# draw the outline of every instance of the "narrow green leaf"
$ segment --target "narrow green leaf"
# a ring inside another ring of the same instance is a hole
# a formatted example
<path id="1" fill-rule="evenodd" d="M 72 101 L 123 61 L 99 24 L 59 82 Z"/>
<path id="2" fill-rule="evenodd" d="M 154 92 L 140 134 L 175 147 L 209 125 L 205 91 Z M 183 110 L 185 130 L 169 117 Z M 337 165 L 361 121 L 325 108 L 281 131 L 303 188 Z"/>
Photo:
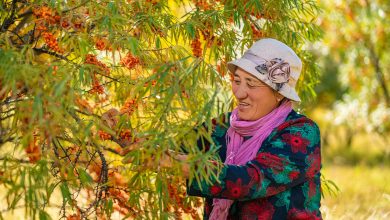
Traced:
<path id="1" fill-rule="evenodd" d="M 85 185 L 88 185 L 93 182 L 93 178 L 83 169 L 78 169 L 78 171 L 81 183 Z"/>
<path id="2" fill-rule="evenodd" d="M 156 43 L 155 41 L 156 45 L 156 49 L 160 49 L 161 48 L 161 44 L 160 37 L 157 36 L 156 39 Z"/>
<path id="3" fill-rule="evenodd" d="M 138 53 L 138 47 L 139 43 L 137 39 L 133 37 L 130 37 L 128 38 L 130 49 L 132 53 L 133 54 L 137 55 Z"/>
<path id="4" fill-rule="evenodd" d="M 70 191 L 66 182 L 63 182 L 60 186 L 61 191 L 63 198 L 65 201 L 69 201 L 71 200 L 71 196 Z"/>
<path id="5" fill-rule="evenodd" d="M 60 83 L 55 86 L 55 90 L 54 97 L 57 97 L 63 93 L 65 86 L 68 81 L 70 77 L 70 75 L 69 75 L 64 79 L 60 82 Z"/>
<path id="6" fill-rule="evenodd" d="M 194 39 L 195 37 L 195 30 L 193 24 L 188 22 L 188 23 L 185 24 L 185 29 L 189 35 L 190 37 L 190 38 Z"/>
<path id="7" fill-rule="evenodd" d="M 39 210 L 39 219 L 42 220 L 52 220 L 52 219 L 48 213 L 43 210 Z"/>

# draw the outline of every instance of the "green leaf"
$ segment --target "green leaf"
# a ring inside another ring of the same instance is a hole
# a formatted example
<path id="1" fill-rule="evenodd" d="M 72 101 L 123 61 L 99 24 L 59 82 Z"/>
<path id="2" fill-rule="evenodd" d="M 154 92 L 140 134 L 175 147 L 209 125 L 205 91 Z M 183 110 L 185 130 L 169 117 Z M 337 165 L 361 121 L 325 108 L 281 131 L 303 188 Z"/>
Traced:
<path id="1" fill-rule="evenodd" d="M 161 48 L 161 44 L 160 37 L 157 36 L 156 39 L 156 49 L 160 49 Z"/>
<path id="2" fill-rule="evenodd" d="M 139 43 L 137 39 L 133 37 L 129 37 L 128 40 L 130 48 L 132 54 L 137 55 L 138 53 L 138 47 Z"/>
<path id="3" fill-rule="evenodd" d="M 109 199 L 107 203 L 106 204 L 106 212 L 108 213 L 112 213 L 113 209 L 113 203 L 112 199 Z"/>
<path id="4" fill-rule="evenodd" d="M 86 83 L 85 80 L 84 74 L 85 70 L 84 67 L 80 67 L 79 70 L 79 80 L 80 84 L 82 84 Z"/>
<path id="5" fill-rule="evenodd" d="M 33 118 L 37 117 L 37 113 L 40 120 L 43 116 L 43 110 L 42 103 L 42 99 L 40 95 L 36 95 L 34 99 L 33 110 L 35 110 L 33 115 Z"/>
<path id="6" fill-rule="evenodd" d="M 78 169 L 78 171 L 81 183 L 85 185 L 88 185 L 93 182 L 93 178 L 83 169 Z"/>
<path id="7" fill-rule="evenodd" d="M 42 220 L 52 220 L 52 219 L 48 213 L 43 210 L 39 210 L 39 219 Z"/>
<path id="8" fill-rule="evenodd" d="M 190 37 L 190 38 L 194 39 L 195 37 L 195 30 L 193 24 L 188 22 L 188 23 L 185 24 L 185 29 L 189 35 Z"/>
<path id="9" fill-rule="evenodd" d="M 63 182 L 60 186 L 61 191 L 63 198 L 65 201 L 69 201 L 71 200 L 71 196 L 70 191 L 66 182 Z"/>
<path id="10" fill-rule="evenodd" d="M 70 75 L 69 75 L 64 79 L 60 82 L 60 83 L 56 85 L 54 91 L 55 89 L 54 97 L 58 97 L 61 93 L 62 94 L 66 84 L 70 78 Z"/>

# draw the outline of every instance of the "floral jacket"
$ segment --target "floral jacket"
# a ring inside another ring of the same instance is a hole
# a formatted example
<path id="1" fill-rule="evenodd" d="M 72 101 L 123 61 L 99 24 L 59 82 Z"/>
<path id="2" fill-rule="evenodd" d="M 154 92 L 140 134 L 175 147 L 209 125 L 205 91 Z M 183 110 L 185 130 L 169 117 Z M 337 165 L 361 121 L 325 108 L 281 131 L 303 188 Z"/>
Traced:
<path id="1" fill-rule="evenodd" d="M 224 165 L 218 179 L 213 179 L 211 184 L 202 181 L 198 184 L 195 180 L 187 188 L 188 195 L 205 197 L 204 219 L 208 219 L 212 209 L 212 198 L 220 198 L 234 200 L 234 204 L 230 207 L 228 219 L 263 220 L 273 219 L 278 220 L 288 219 L 295 220 L 313 220 L 322 219 L 319 209 L 321 196 L 320 181 L 321 158 L 320 147 L 320 136 L 319 129 L 315 122 L 304 116 L 297 113 L 293 109 L 288 116 L 285 122 L 276 128 L 272 132 L 263 142 L 256 157 L 244 165 Z M 225 136 L 229 125 L 227 121 L 214 126 L 212 137 L 215 145 L 206 147 L 219 147 L 219 156 L 223 162 L 226 156 L 226 143 Z"/>

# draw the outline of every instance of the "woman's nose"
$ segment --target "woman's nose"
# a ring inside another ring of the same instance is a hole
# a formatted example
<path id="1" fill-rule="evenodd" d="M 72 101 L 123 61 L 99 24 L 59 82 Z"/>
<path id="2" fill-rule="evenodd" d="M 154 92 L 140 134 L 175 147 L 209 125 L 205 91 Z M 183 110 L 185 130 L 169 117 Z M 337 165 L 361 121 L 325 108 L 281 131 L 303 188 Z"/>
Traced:
<path id="1" fill-rule="evenodd" d="M 238 86 L 234 94 L 235 95 L 237 99 L 242 99 L 246 98 L 247 94 L 247 90 L 246 90 L 245 86 L 243 86 L 242 84 Z"/>

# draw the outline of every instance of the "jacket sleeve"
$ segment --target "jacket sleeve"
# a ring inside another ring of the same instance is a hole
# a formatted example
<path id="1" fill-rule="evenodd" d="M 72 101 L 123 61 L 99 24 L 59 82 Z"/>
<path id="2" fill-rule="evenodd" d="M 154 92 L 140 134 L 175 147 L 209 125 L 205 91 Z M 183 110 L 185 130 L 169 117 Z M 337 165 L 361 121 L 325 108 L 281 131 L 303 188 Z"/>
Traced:
<path id="1" fill-rule="evenodd" d="M 284 123 L 274 130 L 268 138 L 263 143 L 258 153 L 254 159 L 241 166 L 237 165 L 225 165 L 222 170 L 218 178 L 212 179 L 212 183 L 208 184 L 203 181 L 198 182 L 193 181 L 186 190 L 189 195 L 237 200 L 246 200 L 271 196 L 302 183 L 308 179 L 312 178 L 319 173 L 321 166 L 320 143 L 320 136 L 319 129 L 314 122 L 305 117 L 303 120 L 301 119 Z"/>

